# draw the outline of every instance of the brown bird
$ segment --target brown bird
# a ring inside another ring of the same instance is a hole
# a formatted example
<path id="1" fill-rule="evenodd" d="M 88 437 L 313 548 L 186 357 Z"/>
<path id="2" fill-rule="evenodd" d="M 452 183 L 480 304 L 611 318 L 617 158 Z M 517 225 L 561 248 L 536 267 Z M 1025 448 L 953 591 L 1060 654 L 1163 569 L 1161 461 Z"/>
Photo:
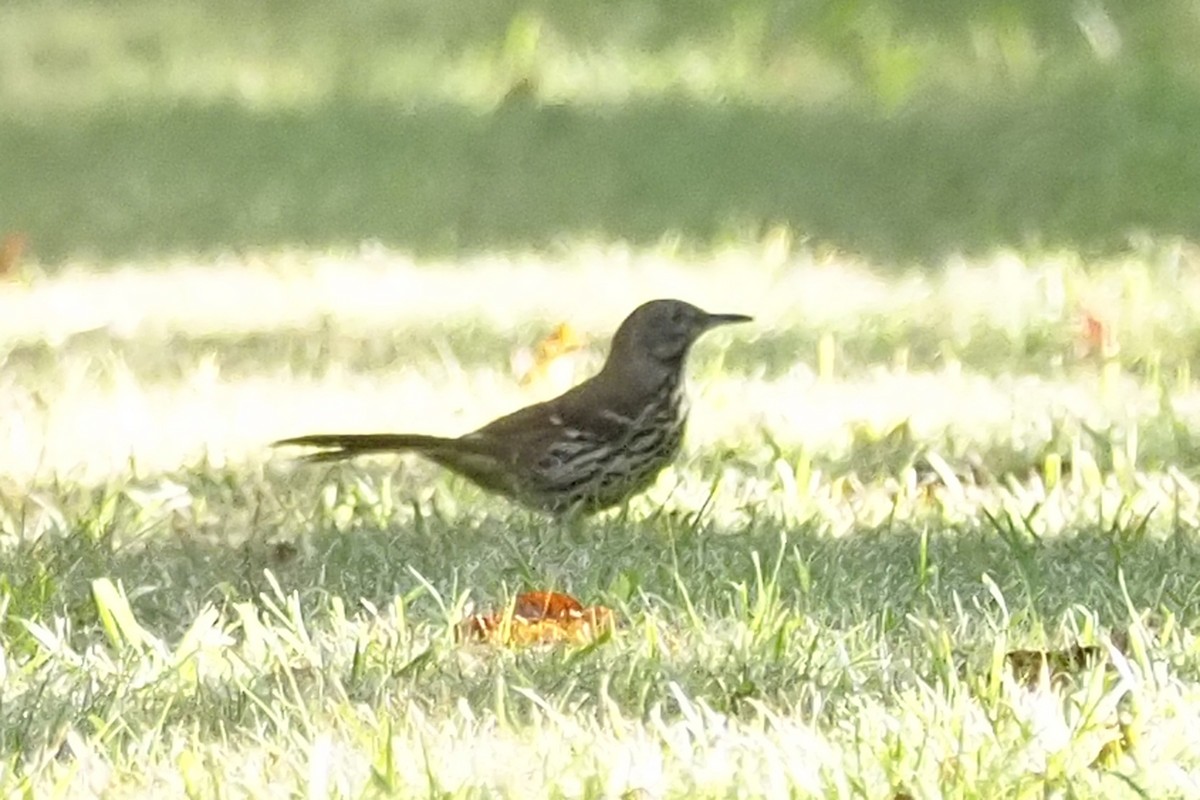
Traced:
<path id="1" fill-rule="evenodd" d="M 711 314 L 683 301 L 668 299 L 648 302 L 634 310 L 616 330 L 605 365 L 596 375 L 555 398 L 520 409 L 455 439 L 419 434 L 321 434 L 296 437 L 273 443 L 324 448 L 303 458 L 309 462 L 336 461 L 370 453 L 412 451 L 470 479 L 483 488 L 506 496 L 532 508 L 557 514 L 590 513 L 614 506 L 649 487 L 660 471 L 670 464 L 680 449 L 687 414 L 683 389 L 684 365 L 691 346 L 704 332 L 723 324 L 751 321 L 751 317 L 738 314 Z"/>

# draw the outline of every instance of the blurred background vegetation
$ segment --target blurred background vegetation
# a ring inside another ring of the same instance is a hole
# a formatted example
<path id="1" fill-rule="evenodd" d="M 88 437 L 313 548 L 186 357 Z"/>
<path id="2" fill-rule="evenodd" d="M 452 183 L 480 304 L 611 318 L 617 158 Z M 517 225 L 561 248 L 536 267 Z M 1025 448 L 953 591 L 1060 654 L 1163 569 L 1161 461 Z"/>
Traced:
<path id="1" fill-rule="evenodd" d="M 0 230 L 24 231 L 43 265 L 81 257 L 104 262 L 174 253 L 277 246 L 352 247 L 367 238 L 424 256 L 542 247 L 568 238 L 657 242 L 667 235 L 705 248 L 784 225 L 808 240 L 895 264 L 937 265 L 948 255 L 1006 248 L 1115 252 L 1141 237 L 1198 237 L 1200 222 L 1200 1 L 1042 0 L 617 0 L 601 3 L 579 0 L 353 0 L 333 4 L 308 0 L 55 0 L 6 0 L 0 7 Z"/>

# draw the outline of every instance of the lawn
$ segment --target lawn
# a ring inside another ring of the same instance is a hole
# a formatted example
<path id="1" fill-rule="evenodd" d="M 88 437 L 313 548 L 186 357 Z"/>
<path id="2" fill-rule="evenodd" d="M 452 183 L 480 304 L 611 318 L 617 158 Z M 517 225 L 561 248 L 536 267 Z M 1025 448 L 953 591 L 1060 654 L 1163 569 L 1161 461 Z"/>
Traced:
<path id="1" fill-rule="evenodd" d="M 1200 797 L 1200 535 L 1200 388 L 1192 376 L 1200 349 L 1198 94 L 1194 8 L 1084 5 L 1060 18 L 1035 3 L 983 4 L 970 14 L 939 5 L 624 2 L 616 13 L 585 4 L 354 3 L 333 14 L 320 4 L 10 2 L 0 9 L 0 232 L 25 236 L 28 248 L 0 274 L 0 792 L 27 797 Z M 598 368 L 615 325 L 640 301 L 661 295 L 756 319 L 704 337 L 690 359 L 691 422 L 682 458 L 624 508 L 572 523 L 538 516 L 410 456 L 306 467 L 268 443 L 305 432 L 401 430 L 454 434 L 567 387 Z M 554 645 L 475 640 L 461 623 L 547 589 L 613 610 L 615 628 Z M 522 380 L 529 353 L 562 322 L 583 341 L 537 379 Z"/>

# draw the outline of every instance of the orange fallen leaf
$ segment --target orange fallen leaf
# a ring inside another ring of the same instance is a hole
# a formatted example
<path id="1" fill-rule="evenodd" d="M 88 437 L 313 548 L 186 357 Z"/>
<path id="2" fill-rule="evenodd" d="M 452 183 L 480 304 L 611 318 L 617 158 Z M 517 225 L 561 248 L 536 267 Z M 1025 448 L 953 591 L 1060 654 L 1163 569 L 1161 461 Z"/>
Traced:
<path id="1" fill-rule="evenodd" d="M 28 237 L 23 232 L 10 232 L 0 239 L 0 279 L 12 279 L 17 277 L 20 262 L 28 243 Z"/>
<path id="2" fill-rule="evenodd" d="M 519 383 L 523 386 L 551 385 L 556 389 L 561 385 L 569 385 L 573 382 L 575 367 L 571 356 L 583 347 L 584 339 L 568 322 L 562 322 L 553 329 L 550 334 L 537 343 L 532 350 L 524 349 L 513 355 L 514 370 L 519 376 Z"/>
<path id="3" fill-rule="evenodd" d="M 517 596 L 514 603 L 514 614 L 531 619 L 549 619 L 564 620 L 580 614 L 583 610 L 582 604 L 575 598 L 565 594 L 549 591 L 529 592 Z"/>
<path id="4" fill-rule="evenodd" d="M 589 643 L 605 632 L 615 627 L 615 615 L 612 610 L 602 606 L 585 607 L 576 599 L 568 595 L 548 592 L 529 592 L 518 595 L 504 612 L 472 615 L 458 625 L 460 639 L 470 638 L 505 646 L 517 646 L 534 644 L 563 642 L 577 644 Z"/>
<path id="5" fill-rule="evenodd" d="M 1120 347 L 1114 331 L 1104 318 L 1090 311 L 1084 311 L 1081 320 L 1079 337 L 1076 348 L 1079 356 L 1084 356 L 1096 354 L 1105 359 L 1114 357 L 1119 353 Z"/>

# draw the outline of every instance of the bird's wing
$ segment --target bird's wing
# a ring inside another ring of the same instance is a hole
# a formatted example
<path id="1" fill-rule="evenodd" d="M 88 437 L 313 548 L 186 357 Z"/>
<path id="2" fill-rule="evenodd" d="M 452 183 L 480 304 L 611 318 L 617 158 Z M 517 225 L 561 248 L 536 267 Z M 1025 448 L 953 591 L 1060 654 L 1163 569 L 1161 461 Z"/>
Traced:
<path id="1" fill-rule="evenodd" d="M 461 438 L 465 441 L 490 441 L 509 450 L 509 457 L 518 459 L 525 463 L 537 460 L 536 456 L 559 440 L 577 440 L 617 442 L 627 434 L 631 420 L 603 404 L 589 402 L 587 393 L 579 393 L 587 384 L 582 384 L 570 392 L 548 401 L 531 405 L 499 418 L 472 433 Z"/>
<path id="2" fill-rule="evenodd" d="M 620 448 L 630 434 L 634 421 L 588 390 L 586 382 L 560 397 L 524 408 L 493 421 L 463 439 L 494 442 L 497 450 L 505 450 L 504 458 L 521 467 L 515 470 L 523 484 L 518 490 L 530 494 L 548 493 L 555 494 L 584 487 L 601 475 L 614 448 Z"/>

